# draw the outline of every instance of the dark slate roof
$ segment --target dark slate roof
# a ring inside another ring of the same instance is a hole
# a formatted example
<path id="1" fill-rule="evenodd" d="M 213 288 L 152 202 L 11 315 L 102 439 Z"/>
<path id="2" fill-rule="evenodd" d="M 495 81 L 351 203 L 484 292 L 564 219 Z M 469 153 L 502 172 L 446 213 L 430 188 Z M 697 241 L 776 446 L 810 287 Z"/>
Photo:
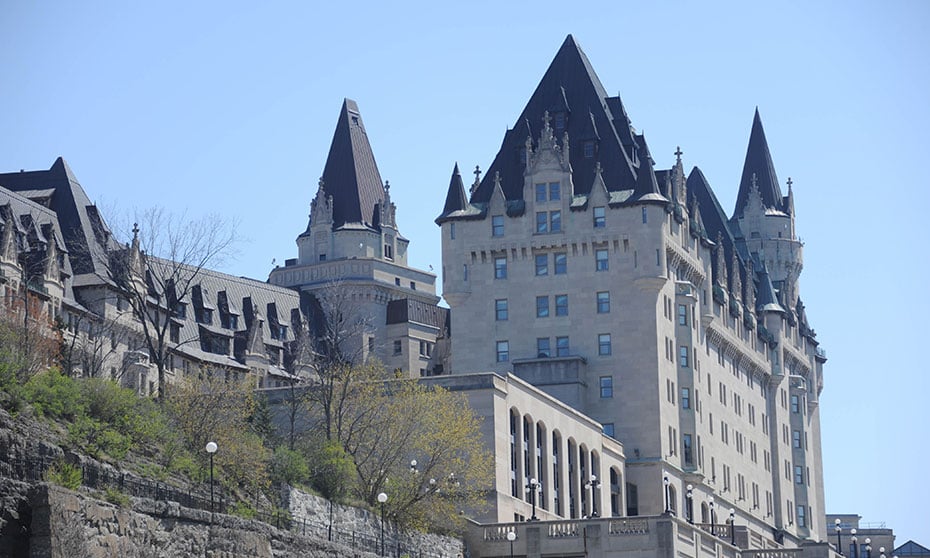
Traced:
<path id="1" fill-rule="evenodd" d="M 484 213 L 481 209 L 470 204 L 466 197 L 464 185 L 457 162 L 453 170 L 442 214 L 434 220 L 437 224 L 441 224 L 448 219 L 457 217 L 472 218 L 482 217 Z"/>
<path id="2" fill-rule="evenodd" d="M 384 188 L 357 104 L 352 99 L 345 99 L 340 114 L 322 177 L 324 192 L 333 198 L 333 230 L 337 229 L 347 223 L 358 223 L 371 227 L 376 227 L 378 218 L 376 207 L 384 203 Z"/>
<path id="3" fill-rule="evenodd" d="M 629 201 L 636 203 L 654 203 L 665 204 L 669 200 L 662 194 L 658 184 L 656 174 L 653 168 L 651 157 L 647 154 L 642 157 L 634 191 Z M 666 171 L 662 171 L 661 175 L 663 183 L 666 181 Z"/>
<path id="4" fill-rule="evenodd" d="M 390 301 L 387 306 L 386 321 L 387 325 L 412 322 L 428 325 L 441 329 L 445 326 L 448 310 L 444 308 L 418 300 L 408 298 Z"/>
<path id="5" fill-rule="evenodd" d="M 759 271 L 757 272 L 758 280 L 758 287 L 756 297 L 756 310 L 764 312 L 770 311 L 775 312 L 784 313 L 784 308 L 779 304 L 776 293 L 764 262 L 757 262 L 755 269 Z"/>
<path id="6" fill-rule="evenodd" d="M 748 201 L 752 186 L 752 179 L 755 174 L 757 187 L 761 195 L 764 207 L 783 210 L 784 202 L 766 139 L 759 112 L 757 107 L 754 117 L 735 208 L 733 215 L 735 219 L 741 217 Z"/>
<path id="7" fill-rule="evenodd" d="M 22 192 L 41 193 L 36 201 L 54 211 L 69 251 L 74 274 L 94 273 L 106 278 L 104 248 L 107 244 L 115 249 L 116 244 L 105 224 L 66 162 L 59 156 L 48 171 L 31 171 L 0 174 L 0 185 L 14 192 Z M 88 250 L 94 257 L 87 258 Z"/>
<path id="8" fill-rule="evenodd" d="M 687 190 L 696 199 L 705 229 L 710 240 L 716 243 L 719 234 L 723 241 L 725 253 L 725 262 L 731 262 L 732 252 L 735 246 L 735 242 L 725 213 L 702 172 L 698 167 L 694 167 L 688 177 L 686 183 Z M 713 261 L 715 266 L 716 257 Z"/>
<path id="9" fill-rule="evenodd" d="M 471 199 L 471 203 L 488 202 L 494 187 L 494 177 L 499 173 L 504 196 L 509 200 L 521 200 L 524 181 L 524 165 L 522 154 L 529 136 L 536 143 L 545 111 L 553 117 L 561 111 L 565 117 L 565 130 L 554 128 L 556 139 L 561 142 L 564 130 L 568 132 L 570 145 L 570 162 L 573 172 L 575 194 L 582 195 L 587 193 L 594 181 L 596 163 L 601 162 L 603 177 L 609 191 L 633 190 L 636 181 L 635 140 L 619 98 L 610 98 L 587 58 L 570 34 L 565 40 L 512 129 L 507 131 L 500 149 Z M 594 131 L 598 135 L 597 157 L 584 159 L 583 141 L 590 140 Z"/>

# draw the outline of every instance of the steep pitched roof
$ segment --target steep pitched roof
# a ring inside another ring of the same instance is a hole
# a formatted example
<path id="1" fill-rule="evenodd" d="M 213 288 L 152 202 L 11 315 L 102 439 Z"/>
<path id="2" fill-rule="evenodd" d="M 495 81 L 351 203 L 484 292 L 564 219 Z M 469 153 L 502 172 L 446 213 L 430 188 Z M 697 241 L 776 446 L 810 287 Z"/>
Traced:
<path id="1" fill-rule="evenodd" d="M 489 201 L 494 187 L 494 177 L 499 174 L 506 200 L 521 200 L 524 181 L 524 164 L 523 153 L 528 135 L 535 143 L 544 115 L 548 111 L 554 118 L 561 112 L 564 118 L 564 130 L 555 125 L 555 137 L 561 142 L 563 132 L 567 131 L 570 144 L 570 160 L 576 194 L 585 194 L 594 182 L 596 162 L 601 162 L 602 175 L 609 191 L 632 190 L 636 181 L 636 170 L 631 158 L 633 146 L 624 150 L 625 143 L 634 141 L 625 112 L 619 99 L 609 97 L 587 58 L 570 34 L 565 40 L 512 129 L 507 131 L 500 149 L 470 201 L 474 203 Z M 597 131 L 597 157 L 585 158 L 582 142 L 590 139 L 592 129 Z"/>
<path id="2" fill-rule="evenodd" d="M 342 107 L 322 177 L 322 187 L 328 196 L 333 197 L 333 230 L 337 229 L 347 223 L 359 223 L 369 226 L 375 226 L 378 218 L 374 209 L 384 202 L 384 188 L 358 107 L 354 100 L 346 98 Z"/>
<path id="3" fill-rule="evenodd" d="M 755 176 L 756 185 L 762 198 L 763 207 L 783 210 L 783 198 L 772 160 L 759 113 L 757 107 L 754 117 L 735 208 L 733 215 L 735 219 L 741 217 L 749 199 L 753 183 L 753 176 Z"/>
<path id="4" fill-rule="evenodd" d="M 96 208 L 91 202 L 66 162 L 59 156 L 49 170 L 0 174 L 0 185 L 14 192 L 20 192 L 28 198 L 30 193 L 36 196 L 34 200 L 55 212 L 70 255 L 74 274 L 94 273 L 106 278 L 104 246 L 116 247 L 116 243 Z M 91 257 L 87 257 L 89 251 Z"/>
<path id="5" fill-rule="evenodd" d="M 662 194 L 657 181 L 656 174 L 653 168 L 651 157 L 647 153 L 642 157 L 633 195 L 629 200 L 634 203 L 654 203 L 665 204 L 669 200 Z M 661 175 L 664 183 L 665 179 L 664 170 Z"/>

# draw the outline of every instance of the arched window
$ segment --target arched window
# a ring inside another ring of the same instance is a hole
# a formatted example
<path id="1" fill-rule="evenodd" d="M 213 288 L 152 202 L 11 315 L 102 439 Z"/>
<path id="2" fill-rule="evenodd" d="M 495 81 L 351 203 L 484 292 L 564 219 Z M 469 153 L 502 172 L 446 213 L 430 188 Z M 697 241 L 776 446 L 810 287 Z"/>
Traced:
<path id="1" fill-rule="evenodd" d="M 580 517 L 578 510 L 576 496 L 576 489 L 578 476 L 577 471 L 577 451 L 575 442 L 570 438 L 568 441 L 567 453 L 568 491 L 568 515 L 571 519 Z"/>
<path id="2" fill-rule="evenodd" d="M 535 441 L 536 473 L 540 488 L 537 497 L 537 504 L 541 509 L 548 510 L 549 508 L 547 502 L 548 493 L 546 480 L 548 476 L 548 472 L 544 462 L 544 458 L 546 454 L 545 445 L 547 438 L 545 432 L 545 428 L 542 423 L 536 422 Z"/>
<path id="3" fill-rule="evenodd" d="M 677 515 L 677 491 L 674 485 L 670 484 L 668 488 L 669 496 L 669 505 L 670 511 L 673 515 Z"/>
<path id="4" fill-rule="evenodd" d="M 552 481 L 553 488 L 552 492 L 553 498 L 553 510 L 556 515 L 562 516 L 562 498 L 561 496 L 563 488 L 561 485 L 561 465 L 560 455 L 561 439 L 557 431 L 553 431 L 552 436 Z"/>
<path id="5" fill-rule="evenodd" d="M 702 501 L 701 506 L 701 523 L 709 523 L 709 512 L 708 505 Z"/>
<path id="6" fill-rule="evenodd" d="M 519 496 L 517 481 L 517 464 L 518 460 L 517 435 L 518 424 L 519 418 L 515 410 L 511 410 L 510 417 L 510 466 L 511 488 L 511 495 L 515 497 Z"/>
<path id="7" fill-rule="evenodd" d="M 610 483 L 610 500 L 611 504 L 610 515 L 616 517 L 621 515 L 621 501 L 622 503 L 621 484 L 622 478 L 619 472 L 616 468 L 611 468 L 609 481 Z"/>

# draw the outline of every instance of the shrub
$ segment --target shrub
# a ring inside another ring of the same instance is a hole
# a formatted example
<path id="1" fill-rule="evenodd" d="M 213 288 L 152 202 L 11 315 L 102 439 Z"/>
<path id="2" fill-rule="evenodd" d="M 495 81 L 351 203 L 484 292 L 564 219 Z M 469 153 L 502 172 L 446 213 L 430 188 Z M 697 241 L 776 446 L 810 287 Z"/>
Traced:
<path id="1" fill-rule="evenodd" d="M 245 502 L 239 501 L 227 509 L 228 514 L 240 517 L 246 519 L 254 519 L 256 515 L 256 510 L 252 506 Z"/>
<path id="2" fill-rule="evenodd" d="M 108 487 L 105 491 L 104 497 L 106 501 L 123 508 L 128 507 L 130 500 L 129 496 L 112 487 Z"/>
<path id="3" fill-rule="evenodd" d="M 305 482 L 309 476 L 309 468 L 303 455 L 296 451 L 290 450 L 285 446 L 279 446 L 275 450 L 271 460 L 270 468 L 271 480 L 278 483 L 286 483 L 291 485 L 299 483 Z"/>
<path id="4" fill-rule="evenodd" d="M 46 481 L 72 490 L 76 490 L 82 485 L 82 471 L 78 466 L 67 463 L 62 460 L 58 460 L 47 471 L 45 477 Z"/>
<path id="5" fill-rule="evenodd" d="M 328 499 L 339 500 L 344 497 L 355 476 L 355 466 L 350 457 L 339 442 L 335 440 L 322 441 L 319 446 L 311 450 L 312 455 L 310 461 L 314 464 L 310 475 L 312 486 Z"/>
<path id="6" fill-rule="evenodd" d="M 68 377 L 61 374 L 56 367 L 31 377 L 24 387 L 24 395 L 39 415 L 55 418 L 71 419 L 83 413 L 82 400 L 79 387 L 75 381 Z"/>

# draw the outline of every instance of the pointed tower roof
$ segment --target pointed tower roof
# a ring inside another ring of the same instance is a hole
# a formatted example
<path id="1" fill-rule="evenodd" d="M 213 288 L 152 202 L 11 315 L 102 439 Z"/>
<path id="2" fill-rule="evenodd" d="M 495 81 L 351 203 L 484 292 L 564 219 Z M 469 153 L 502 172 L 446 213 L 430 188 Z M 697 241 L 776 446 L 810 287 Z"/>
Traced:
<path id="1" fill-rule="evenodd" d="M 646 151 L 642 157 L 634 191 L 629 201 L 632 203 L 658 203 L 663 204 L 668 202 L 668 199 L 662 194 L 657 181 L 651 158 Z M 663 181 L 665 180 L 663 173 Z"/>
<path id="2" fill-rule="evenodd" d="M 779 304 L 777 296 L 766 267 L 763 261 L 760 265 L 758 273 L 759 279 L 759 287 L 756 298 L 756 310 L 763 312 L 775 312 L 784 313 L 784 308 Z"/>
<path id="3" fill-rule="evenodd" d="M 333 196 L 333 230 L 337 229 L 347 223 L 359 223 L 370 227 L 374 227 L 376 221 L 375 208 L 384 202 L 384 188 L 358 107 L 354 100 L 346 98 L 343 103 L 322 177 L 322 187 L 328 196 Z"/>
<path id="4" fill-rule="evenodd" d="M 451 218 L 462 217 L 477 217 L 481 215 L 481 211 L 470 204 L 465 193 L 464 183 L 457 163 L 455 163 L 447 193 L 446 199 L 442 214 L 436 218 L 435 222 L 440 225 L 445 221 Z"/>
<path id="5" fill-rule="evenodd" d="M 734 219 L 741 217 L 748 202 L 753 184 L 753 175 L 755 175 L 757 187 L 762 198 L 763 207 L 783 210 L 783 199 L 778 180 L 767 143 L 758 108 L 756 108 L 737 198 L 735 209 L 733 215 Z"/>
<path id="6" fill-rule="evenodd" d="M 546 111 L 559 123 L 553 131 L 558 141 L 563 141 L 566 131 L 570 142 L 570 163 L 577 194 L 585 194 L 594 180 L 596 161 L 601 163 L 603 178 L 610 191 L 632 190 L 636 180 L 635 168 L 629 158 L 629 150 L 624 150 L 621 137 L 632 137 L 628 122 L 618 98 L 610 98 L 594 71 L 587 57 L 572 37 L 568 35 L 511 130 L 507 131 L 500 149 L 471 200 L 475 203 L 488 202 L 494 187 L 494 177 L 498 172 L 505 197 L 509 200 L 521 200 L 523 192 L 525 161 L 523 154 L 528 136 L 535 143 Z M 597 158 L 585 158 L 582 141 L 598 141 Z M 591 130 L 596 130 L 597 138 L 585 137 L 592 135 Z M 627 128 L 618 131 L 615 126 Z M 614 109 L 622 112 L 613 115 Z"/>

